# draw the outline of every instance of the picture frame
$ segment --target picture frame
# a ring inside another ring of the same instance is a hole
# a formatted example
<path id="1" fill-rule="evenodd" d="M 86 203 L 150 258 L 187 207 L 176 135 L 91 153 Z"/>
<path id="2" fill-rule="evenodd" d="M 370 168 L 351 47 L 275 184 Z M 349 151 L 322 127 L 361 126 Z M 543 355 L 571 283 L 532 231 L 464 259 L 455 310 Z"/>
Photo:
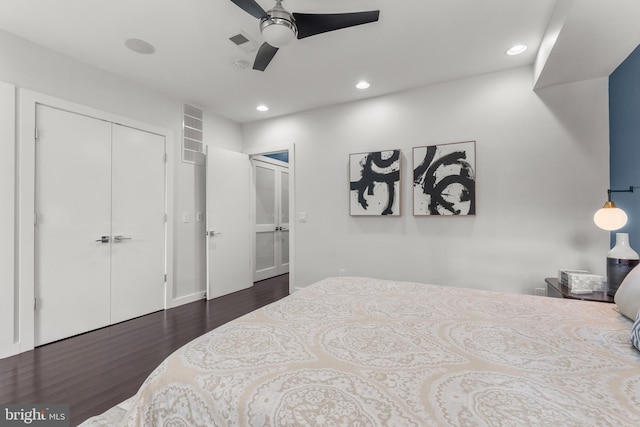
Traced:
<path id="1" fill-rule="evenodd" d="M 475 141 L 458 142 L 417 147 L 413 147 L 413 216 L 429 216 L 438 215 L 443 216 L 464 216 L 476 214 L 476 197 L 475 186 L 476 182 L 475 149 Z"/>
<path id="2" fill-rule="evenodd" d="M 349 159 L 349 188 L 350 200 L 349 210 L 351 216 L 401 216 L 401 151 L 397 149 L 389 150 L 350 154 Z"/>

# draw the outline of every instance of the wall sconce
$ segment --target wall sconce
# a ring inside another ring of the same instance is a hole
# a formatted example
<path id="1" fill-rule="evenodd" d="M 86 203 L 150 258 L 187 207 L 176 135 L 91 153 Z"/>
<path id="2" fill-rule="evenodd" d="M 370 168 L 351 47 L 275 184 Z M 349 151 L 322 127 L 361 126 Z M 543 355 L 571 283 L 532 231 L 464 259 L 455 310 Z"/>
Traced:
<path id="1" fill-rule="evenodd" d="M 613 190 L 609 189 L 607 190 L 608 200 L 601 209 L 598 210 L 594 215 L 594 223 L 600 228 L 604 230 L 611 231 L 622 228 L 626 224 L 628 219 L 626 213 L 621 209 L 617 207 L 615 203 L 611 199 L 611 192 L 629 192 L 633 193 L 635 187 L 631 186 L 626 190 Z"/>

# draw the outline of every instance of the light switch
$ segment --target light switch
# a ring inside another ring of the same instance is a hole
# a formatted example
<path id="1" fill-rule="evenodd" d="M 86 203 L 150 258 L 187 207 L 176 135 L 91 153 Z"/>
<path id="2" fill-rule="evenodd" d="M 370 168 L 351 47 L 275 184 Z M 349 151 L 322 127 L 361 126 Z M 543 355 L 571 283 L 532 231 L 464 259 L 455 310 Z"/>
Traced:
<path id="1" fill-rule="evenodd" d="M 307 212 L 299 212 L 298 215 L 298 221 L 301 223 L 306 223 L 307 221 Z"/>
<path id="2" fill-rule="evenodd" d="M 184 212 L 183 211 L 182 216 L 183 223 L 189 223 L 190 221 L 190 216 L 189 212 Z"/>

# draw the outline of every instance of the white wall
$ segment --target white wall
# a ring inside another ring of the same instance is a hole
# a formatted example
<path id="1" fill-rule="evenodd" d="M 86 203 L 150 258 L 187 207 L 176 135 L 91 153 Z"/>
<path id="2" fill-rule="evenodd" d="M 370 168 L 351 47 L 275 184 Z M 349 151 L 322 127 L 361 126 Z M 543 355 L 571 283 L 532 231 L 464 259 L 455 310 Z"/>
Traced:
<path id="1" fill-rule="evenodd" d="M 536 93 L 532 91 L 532 68 L 526 67 L 377 98 L 244 125 L 243 130 L 245 149 L 288 142 L 296 143 L 296 211 L 308 213 L 308 222 L 297 224 L 296 255 L 296 286 L 303 286 L 346 269 L 347 275 L 359 275 L 533 294 L 535 287 L 544 287 L 543 278 L 557 275 L 557 268 L 584 268 L 603 275 L 609 235 L 594 227 L 591 217 L 601 205 L 608 181 L 608 82 L 606 78 L 547 88 Z M 473 217 L 416 217 L 412 216 L 411 181 L 412 146 L 476 140 L 477 196 L 477 215 Z M 348 155 L 354 152 L 402 149 L 402 217 L 350 217 L 348 209 Z"/>
<path id="2" fill-rule="evenodd" d="M 183 301 L 204 291 L 205 280 L 204 233 L 204 223 L 195 223 L 195 211 L 204 211 L 204 168 L 181 162 L 180 145 L 182 114 L 182 103 L 189 100 L 178 100 L 135 84 L 127 80 L 37 45 L 0 30 L 0 80 L 21 88 L 32 90 L 145 123 L 170 129 L 174 132 L 174 156 L 175 162 L 174 185 L 175 192 L 174 213 L 175 222 L 174 235 L 174 298 Z M 240 152 L 242 146 L 241 129 L 239 124 L 212 114 L 205 114 L 205 135 L 208 144 Z M 5 280 L 15 272 L 5 273 L 5 248 L 3 244 L 0 254 L 3 260 L 0 280 L 0 296 L 13 295 L 13 280 Z M 13 174 L 13 169 L 4 169 L 4 165 L 13 157 L 5 141 L 8 136 L 2 135 L 2 174 Z M 6 216 L 4 203 L 0 224 L 1 230 L 14 229 L 13 217 Z M 181 212 L 189 212 L 193 221 L 186 224 L 181 221 Z M 5 200 L 6 193 L 11 192 L 3 179 L 0 196 Z M 0 350 L 8 342 L 3 326 L 0 338 Z M 4 114 L 0 114 L 0 120 L 5 120 Z M 20 215 L 33 215 L 33 213 L 20 213 Z"/>
<path id="3" fill-rule="evenodd" d="M 0 358 L 13 353 L 14 321 L 14 259 L 14 222 L 15 200 L 15 86 L 0 82 L 0 237 Z"/>

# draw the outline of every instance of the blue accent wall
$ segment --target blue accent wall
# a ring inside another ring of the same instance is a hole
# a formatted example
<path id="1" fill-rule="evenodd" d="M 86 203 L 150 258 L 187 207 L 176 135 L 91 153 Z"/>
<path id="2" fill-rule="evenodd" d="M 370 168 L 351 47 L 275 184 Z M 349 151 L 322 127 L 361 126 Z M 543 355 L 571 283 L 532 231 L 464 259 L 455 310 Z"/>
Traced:
<path id="1" fill-rule="evenodd" d="M 631 54 L 609 77 L 610 155 L 610 189 L 615 190 L 627 189 L 631 186 L 640 186 L 640 45 Z M 612 200 L 627 213 L 629 220 L 626 226 L 616 232 L 629 232 L 630 246 L 640 253 L 640 188 L 635 188 L 633 193 L 612 193 Z M 612 232 L 612 245 L 615 240 L 615 232 Z M 606 202 L 606 194 L 602 194 L 602 200 Z"/>

